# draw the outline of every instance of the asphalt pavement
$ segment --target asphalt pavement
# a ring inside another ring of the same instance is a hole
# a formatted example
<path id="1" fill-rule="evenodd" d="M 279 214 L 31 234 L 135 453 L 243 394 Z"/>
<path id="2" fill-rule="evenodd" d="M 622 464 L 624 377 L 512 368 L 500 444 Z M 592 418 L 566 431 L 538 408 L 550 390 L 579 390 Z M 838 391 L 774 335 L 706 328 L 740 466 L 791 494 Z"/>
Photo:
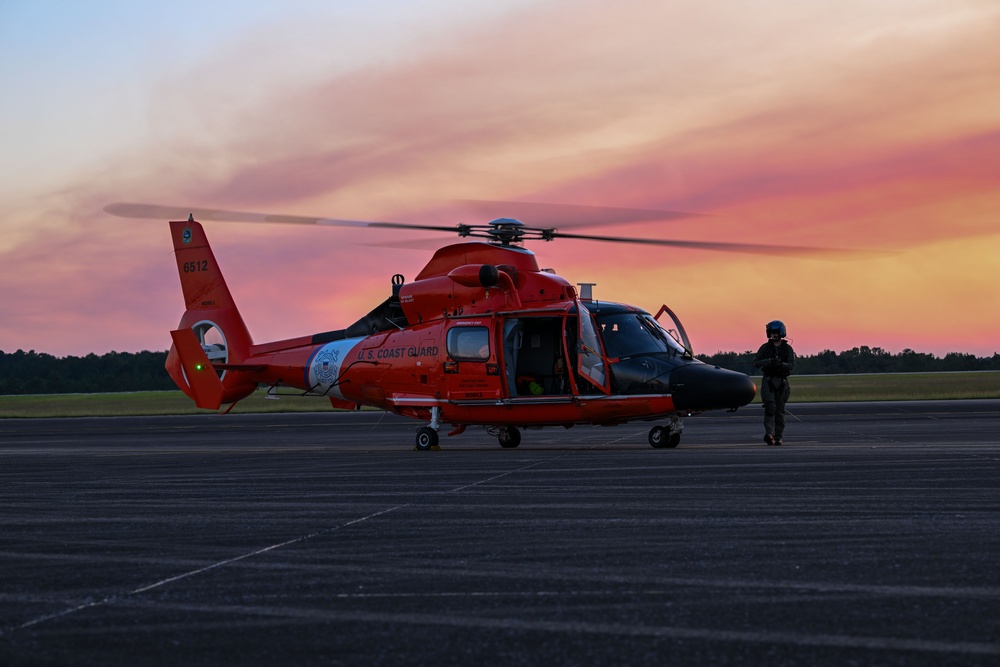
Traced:
<path id="1" fill-rule="evenodd" d="M 760 406 L 690 418 L 678 449 L 652 449 L 646 441 L 650 424 L 525 431 L 519 449 L 504 450 L 481 428 L 442 439 L 440 452 L 412 451 L 416 422 L 372 412 L 0 421 L 0 665 L 216 665 L 220 664 L 381 665 L 792 665 L 1000 665 L 1000 400 L 940 402 L 792 404 L 783 448 L 763 445 Z"/>

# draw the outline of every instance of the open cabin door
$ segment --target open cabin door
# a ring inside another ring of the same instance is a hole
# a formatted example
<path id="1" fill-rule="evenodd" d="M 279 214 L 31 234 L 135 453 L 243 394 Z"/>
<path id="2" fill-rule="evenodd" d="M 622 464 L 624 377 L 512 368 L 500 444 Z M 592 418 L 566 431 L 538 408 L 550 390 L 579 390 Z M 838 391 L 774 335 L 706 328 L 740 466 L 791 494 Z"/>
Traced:
<path id="1" fill-rule="evenodd" d="M 601 343 L 591 314 L 579 299 L 576 301 L 578 316 L 577 361 L 577 375 L 598 389 L 606 395 L 610 394 L 609 380 L 607 370 L 608 366 L 602 351 Z M 581 393 L 585 390 L 581 385 L 580 389 Z"/>
<path id="2" fill-rule="evenodd" d="M 522 313 L 515 317 L 508 317 L 503 321 L 501 345 L 503 369 L 507 394 L 511 397 L 548 399 L 554 396 L 570 396 L 564 340 L 566 331 L 566 314 L 548 315 L 526 315 Z"/>

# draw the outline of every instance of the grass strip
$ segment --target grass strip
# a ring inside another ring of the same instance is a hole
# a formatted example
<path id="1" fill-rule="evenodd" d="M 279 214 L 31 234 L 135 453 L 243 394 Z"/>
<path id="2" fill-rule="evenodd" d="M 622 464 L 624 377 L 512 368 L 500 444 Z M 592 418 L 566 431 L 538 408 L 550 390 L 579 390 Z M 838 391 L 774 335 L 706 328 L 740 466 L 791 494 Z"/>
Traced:
<path id="1" fill-rule="evenodd" d="M 1000 371 L 792 376 L 790 403 L 807 402 L 989 399 L 1000 399 Z M 0 396 L 0 418 L 36 418 L 207 414 L 214 412 L 198 409 L 180 390 L 125 393 L 97 394 L 8 395 Z M 318 397 L 283 396 L 278 400 L 266 399 L 263 389 L 234 406 L 232 413 L 309 412 L 334 410 L 326 399 Z M 754 381 L 760 386 L 760 377 Z M 759 394 L 753 401 L 759 403 Z"/>

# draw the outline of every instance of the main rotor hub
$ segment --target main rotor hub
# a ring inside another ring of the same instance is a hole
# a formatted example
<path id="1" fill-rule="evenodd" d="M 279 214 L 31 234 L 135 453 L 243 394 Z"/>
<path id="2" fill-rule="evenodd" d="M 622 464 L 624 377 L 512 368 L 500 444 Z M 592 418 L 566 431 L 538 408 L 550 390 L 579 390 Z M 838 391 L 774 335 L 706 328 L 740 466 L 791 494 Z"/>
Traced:
<path id="1" fill-rule="evenodd" d="M 507 246 L 514 244 L 519 244 L 528 239 L 544 240 L 548 241 L 553 240 L 556 230 L 552 228 L 545 229 L 529 227 L 519 220 L 512 218 L 497 218 L 484 225 L 459 225 L 458 232 L 460 236 L 484 238 L 493 244 Z"/>
<path id="2" fill-rule="evenodd" d="M 525 226 L 521 221 L 511 218 L 499 218 L 493 220 L 488 223 L 489 231 L 487 232 L 492 242 L 504 245 L 521 242 L 524 236 Z"/>

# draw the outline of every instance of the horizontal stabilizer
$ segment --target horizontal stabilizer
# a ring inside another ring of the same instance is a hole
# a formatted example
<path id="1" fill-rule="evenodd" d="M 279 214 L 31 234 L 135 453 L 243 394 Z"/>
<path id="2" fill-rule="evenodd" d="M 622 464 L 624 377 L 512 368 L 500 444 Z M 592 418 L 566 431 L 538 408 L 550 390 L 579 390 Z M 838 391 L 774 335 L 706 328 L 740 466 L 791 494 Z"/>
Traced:
<path id="1" fill-rule="evenodd" d="M 360 405 L 354 401 L 338 398 L 330 395 L 329 399 L 333 408 L 345 410 L 355 410 L 360 409 Z"/>
<path id="2" fill-rule="evenodd" d="M 194 332 L 188 327 L 170 332 L 177 353 L 197 407 L 205 409 L 218 410 L 221 405 L 224 389 L 223 385 Z"/>
<path id="3" fill-rule="evenodd" d="M 239 364 L 217 363 L 212 363 L 213 367 L 218 371 L 231 371 L 254 372 L 263 372 L 267 370 L 267 365 L 263 364 Z"/>

